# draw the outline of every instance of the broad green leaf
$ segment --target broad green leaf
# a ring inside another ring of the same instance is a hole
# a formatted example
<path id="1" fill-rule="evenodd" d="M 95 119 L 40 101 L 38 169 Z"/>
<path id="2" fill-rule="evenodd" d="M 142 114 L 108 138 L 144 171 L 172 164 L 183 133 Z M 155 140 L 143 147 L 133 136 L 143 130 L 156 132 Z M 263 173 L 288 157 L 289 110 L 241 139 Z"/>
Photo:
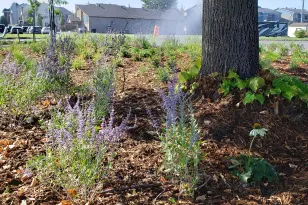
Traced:
<path id="1" fill-rule="evenodd" d="M 202 62 L 201 58 L 199 58 L 195 61 L 195 65 L 200 71 L 201 68 Z"/>
<path id="2" fill-rule="evenodd" d="M 235 71 L 231 70 L 228 72 L 228 78 L 231 79 L 235 78 L 239 78 L 239 76 Z"/>
<path id="3" fill-rule="evenodd" d="M 242 182 L 248 183 L 248 182 L 252 175 L 252 170 L 250 170 L 241 174 L 240 175 L 239 177 Z"/>
<path id="4" fill-rule="evenodd" d="M 261 104 L 263 105 L 265 101 L 265 97 L 261 94 L 256 94 L 255 97 L 260 103 Z"/>
<path id="5" fill-rule="evenodd" d="M 190 74 L 194 77 L 198 75 L 200 70 L 200 67 L 197 67 L 196 65 L 194 66 L 189 70 Z"/>
<path id="6" fill-rule="evenodd" d="M 243 103 L 244 105 L 252 103 L 256 98 L 255 94 L 254 94 L 249 91 L 250 92 L 247 92 L 244 99 L 243 98 Z"/>
<path id="7" fill-rule="evenodd" d="M 179 82 L 181 83 L 185 83 L 190 80 L 190 76 L 191 77 L 187 72 L 181 72 L 179 76 Z"/>
<path id="8" fill-rule="evenodd" d="M 274 88 L 270 89 L 270 94 L 273 95 L 280 95 L 281 94 L 281 90 L 278 88 Z"/>
<path id="9" fill-rule="evenodd" d="M 295 95 L 295 93 L 291 91 L 286 91 L 288 92 L 284 92 L 282 93 L 283 97 L 284 97 L 290 101 L 292 100 L 292 99 Z"/>
<path id="10" fill-rule="evenodd" d="M 247 87 L 247 81 L 239 79 L 238 79 L 236 83 L 236 86 L 241 90 Z"/>
<path id="11" fill-rule="evenodd" d="M 255 92 L 259 89 L 263 87 L 264 87 L 265 83 L 265 82 L 264 78 L 260 77 L 254 77 L 256 78 L 252 78 L 249 83 L 249 86 L 251 90 Z"/>

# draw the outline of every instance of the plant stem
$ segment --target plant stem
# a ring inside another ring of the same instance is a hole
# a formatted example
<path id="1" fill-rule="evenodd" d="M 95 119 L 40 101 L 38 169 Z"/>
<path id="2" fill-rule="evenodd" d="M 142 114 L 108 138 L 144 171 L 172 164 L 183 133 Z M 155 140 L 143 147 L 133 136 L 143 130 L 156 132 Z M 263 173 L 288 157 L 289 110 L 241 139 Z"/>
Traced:
<path id="1" fill-rule="evenodd" d="M 250 165 L 251 155 L 251 151 L 252 145 L 256 137 L 257 136 L 254 136 L 250 144 L 249 151 L 248 165 L 249 163 Z"/>

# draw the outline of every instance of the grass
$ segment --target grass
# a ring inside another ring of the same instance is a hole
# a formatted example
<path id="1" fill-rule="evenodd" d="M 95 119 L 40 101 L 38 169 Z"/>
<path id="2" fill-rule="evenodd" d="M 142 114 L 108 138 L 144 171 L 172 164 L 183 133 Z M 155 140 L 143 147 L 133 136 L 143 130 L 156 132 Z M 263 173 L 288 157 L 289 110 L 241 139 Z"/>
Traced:
<path id="1" fill-rule="evenodd" d="M 259 40 L 262 41 L 308 41 L 308 38 L 303 38 L 287 37 L 265 37 L 261 36 L 263 37 L 259 37 Z"/>
<path id="2" fill-rule="evenodd" d="M 18 38 L 17 34 L 6 34 L 4 38 L 5 39 L 18 39 Z M 23 39 L 31 39 L 33 38 L 33 34 L 20 34 L 20 38 Z M 35 37 L 38 39 L 45 38 L 49 37 L 49 35 L 43 34 L 35 34 Z"/>

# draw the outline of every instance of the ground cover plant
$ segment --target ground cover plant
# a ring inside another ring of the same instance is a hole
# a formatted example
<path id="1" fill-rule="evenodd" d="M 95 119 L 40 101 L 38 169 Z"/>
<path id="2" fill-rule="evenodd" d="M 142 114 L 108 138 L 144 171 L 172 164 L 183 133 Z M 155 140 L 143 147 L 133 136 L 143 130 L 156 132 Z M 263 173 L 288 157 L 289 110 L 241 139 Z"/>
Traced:
<path id="1" fill-rule="evenodd" d="M 242 80 L 236 72 L 231 71 L 225 76 L 214 73 L 203 82 L 197 75 L 201 67 L 201 46 L 199 37 L 188 39 L 185 43 L 174 36 L 156 38 L 143 35 L 64 34 L 51 41 L 47 39 L 28 44 L 16 43 L 0 49 L 0 106 L 0 201 L 4 204 L 75 204 L 272 204 L 305 204 L 307 196 L 307 134 L 306 123 L 308 119 L 307 98 L 308 66 L 306 50 L 295 42 L 290 44 L 276 43 L 260 47 L 260 73 L 255 77 Z"/>

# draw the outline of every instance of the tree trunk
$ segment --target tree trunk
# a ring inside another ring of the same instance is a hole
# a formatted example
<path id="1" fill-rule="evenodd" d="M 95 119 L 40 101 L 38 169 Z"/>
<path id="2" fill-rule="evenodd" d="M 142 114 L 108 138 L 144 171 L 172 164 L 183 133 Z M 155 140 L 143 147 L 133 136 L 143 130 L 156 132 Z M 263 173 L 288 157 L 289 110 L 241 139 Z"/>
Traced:
<path id="1" fill-rule="evenodd" d="M 256 74 L 259 69 L 259 44 L 258 21 L 258 0 L 203 0 L 203 41 L 202 39 L 203 56 L 202 67 L 200 71 L 200 76 L 203 77 L 216 72 L 226 74 L 229 69 L 235 69 L 240 76 L 244 78 L 250 77 Z"/>

